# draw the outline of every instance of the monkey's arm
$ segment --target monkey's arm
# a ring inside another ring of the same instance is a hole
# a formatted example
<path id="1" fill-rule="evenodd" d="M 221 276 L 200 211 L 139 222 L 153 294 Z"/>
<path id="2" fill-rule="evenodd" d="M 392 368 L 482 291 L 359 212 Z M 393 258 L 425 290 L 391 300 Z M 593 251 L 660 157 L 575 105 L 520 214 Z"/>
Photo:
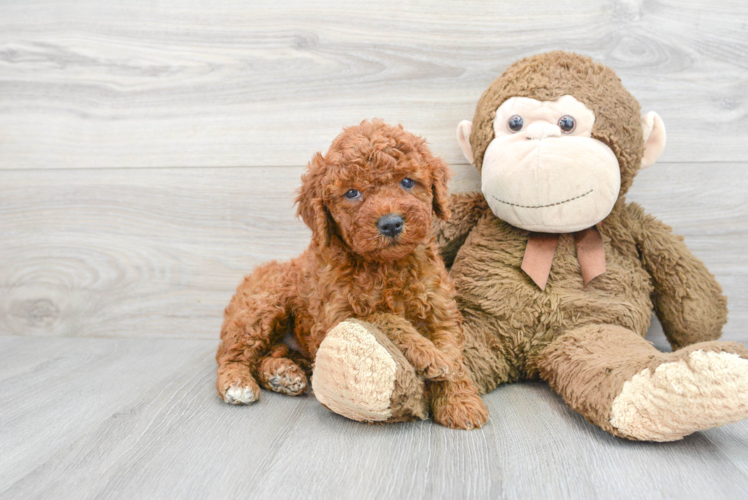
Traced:
<path id="1" fill-rule="evenodd" d="M 654 289 L 653 300 L 656 314 L 671 345 L 675 349 L 695 343 L 719 338 L 727 315 L 727 298 L 723 296 L 721 287 L 703 263 L 689 251 L 681 236 L 673 234 L 671 228 L 652 216 L 646 214 L 638 204 L 630 203 L 627 208 L 629 219 L 642 261 L 653 281 Z"/>
<path id="2" fill-rule="evenodd" d="M 489 209 L 484 197 L 480 192 L 454 194 L 450 196 L 450 205 L 451 217 L 446 221 L 439 219 L 435 219 L 432 230 L 437 242 L 442 257 L 447 267 L 451 267 L 457 253 L 472 229 Z"/>

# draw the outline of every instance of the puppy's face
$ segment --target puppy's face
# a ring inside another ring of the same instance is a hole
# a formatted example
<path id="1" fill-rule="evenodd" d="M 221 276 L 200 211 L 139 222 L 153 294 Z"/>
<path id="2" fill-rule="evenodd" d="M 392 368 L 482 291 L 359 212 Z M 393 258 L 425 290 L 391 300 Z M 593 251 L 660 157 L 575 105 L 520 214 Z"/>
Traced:
<path id="1" fill-rule="evenodd" d="M 408 164 L 380 165 L 372 164 L 363 175 L 347 175 L 333 182 L 328 207 L 342 238 L 353 251 L 368 258 L 378 260 L 396 260 L 409 254 L 419 245 L 427 241 L 431 231 L 432 207 L 431 180 L 426 168 Z"/>
<path id="2" fill-rule="evenodd" d="M 400 259 L 413 252 L 418 245 L 428 242 L 431 236 L 432 214 L 446 218 L 448 214 L 446 207 L 448 169 L 444 163 L 431 155 L 423 140 L 397 127 L 390 127 L 380 122 L 364 122 L 361 126 L 348 129 L 336 139 L 325 157 L 317 156 L 311 163 L 299 196 L 299 212 L 315 233 L 318 244 L 331 244 L 331 240 L 336 237 L 354 252 L 370 260 L 385 261 Z M 309 200 L 310 192 L 319 195 L 319 204 Z"/>

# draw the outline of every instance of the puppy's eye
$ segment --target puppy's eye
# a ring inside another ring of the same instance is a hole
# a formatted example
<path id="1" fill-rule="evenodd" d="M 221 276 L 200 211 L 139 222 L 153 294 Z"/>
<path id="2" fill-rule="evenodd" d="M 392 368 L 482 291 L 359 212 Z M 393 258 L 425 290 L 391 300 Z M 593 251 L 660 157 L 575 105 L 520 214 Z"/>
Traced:
<path id="1" fill-rule="evenodd" d="M 348 191 L 347 191 L 344 196 L 349 200 L 353 200 L 357 199 L 361 197 L 361 193 L 358 190 L 352 189 Z"/>
<path id="2" fill-rule="evenodd" d="M 517 115 L 514 115 L 508 119 L 508 126 L 512 131 L 516 132 L 520 131 L 523 127 L 523 120 L 521 116 Z"/>
<path id="3" fill-rule="evenodd" d="M 566 133 L 570 133 L 575 129 L 576 125 L 575 119 L 569 115 L 565 115 L 559 119 L 558 125 L 562 132 Z"/>
<path id="4" fill-rule="evenodd" d="M 402 187 L 406 189 L 411 189 L 414 185 L 415 183 L 416 182 L 409 178 L 405 178 L 400 183 Z"/>

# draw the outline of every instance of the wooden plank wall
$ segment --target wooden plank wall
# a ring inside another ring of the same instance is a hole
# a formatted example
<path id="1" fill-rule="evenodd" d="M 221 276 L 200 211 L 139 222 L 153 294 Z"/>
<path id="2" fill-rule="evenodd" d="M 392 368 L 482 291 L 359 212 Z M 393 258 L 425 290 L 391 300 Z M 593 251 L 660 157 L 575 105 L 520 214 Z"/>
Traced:
<path id="1" fill-rule="evenodd" d="M 455 125 L 471 116 L 481 91 L 513 60 L 559 47 L 588 54 L 613 67 L 645 110 L 658 110 L 667 125 L 669 145 L 660 163 L 640 174 L 629 197 L 675 227 L 721 281 L 730 299 L 731 314 L 725 337 L 747 342 L 744 325 L 748 319 L 748 266 L 744 259 L 748 238 L 748 147 L 748 2 L 728 0 L 707 6 L 700 0 L 645 2 L 635 0 L 600 2 L 591 0 L 523 2 L 464 1 L 451 3 L 387 1 L 375 5 L 340 2 L 125 1 L 0 1 L 0 335 L 24 336 L 217 338 L 222 312 L 242 274 L 266 259 L 293 257 L 306 246 L 309 231 L 293 217 L 292 197 L 304 165 L 315 151 L 324 150 L 342 127 L 376 116 L 424 135 L 457 172 L 453 190 L 477 188 L 477 175 L 462 157 L 454 139 Z"/>

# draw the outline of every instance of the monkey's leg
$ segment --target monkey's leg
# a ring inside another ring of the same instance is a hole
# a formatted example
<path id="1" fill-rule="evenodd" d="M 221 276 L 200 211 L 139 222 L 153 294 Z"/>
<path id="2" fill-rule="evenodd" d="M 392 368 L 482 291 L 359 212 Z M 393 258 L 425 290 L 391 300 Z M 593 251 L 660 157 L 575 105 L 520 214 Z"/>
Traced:
<path id="1" fill-rule="evenodd" d="M 225 312 L 221 335 L 221 342 L 216 357 L 218 365 L 216 386 L 219 394 L 227 403 L 238 404 L 249 404 L 260 398 L 260 390 L 255 378 L 261 373 L 260 379 L 266 381 L 272 370 L 281 368 L 282 362 L 269 362 L 263 371 L 259 372 L 261 357 L 265 355 L 271 346 L 277 343 L 287 327 L 291 315 L 290 307 L 291 299 L 289 295 L 295 270 L 292 263 L 281 263 L 272 262 L 258 268 L 241 283 Z"/>
<path id="2" fill-rule="evenodd" d="M 567 332 L 552 343 L 539 355 L 538 366 L 541 376 L 573 408 L 594 424 L 615 435 L 634 440 L 657 441 L 673 441 L 695 432 L 737 421 L 748 416 L 748 350 L 738 344 L 727 342 L 704 342 L 670 353 L 660 352 L 640 336 L 624 327 L 609 325 L 590 325 Z"/>
<path id="3" fill-rule="evenodd" d="M 480 394 L 487 394 L 501 384 L 521 380 L 521 373 L 516 367 L 515 353 L 511 347 L 513 343 L 509 335 L 504 335 L 496 321 L 486 317 L 481 317 L 463 310 L 463 336 L 464 340 L 463 355 L 467 369 Z"/>
<path id="4" fill-rule="evenodd" d="M 423 380 L 394 343 L 376 326 L 370 323 L 353 319 L 349 319 L 340 323 L 327 333 L 316 354 L 312 385 L 315 396 L 325 407 L 338 414 L 354 420 L 366 422 L 395 422 L 428 418 L 428 404 Z"/>

